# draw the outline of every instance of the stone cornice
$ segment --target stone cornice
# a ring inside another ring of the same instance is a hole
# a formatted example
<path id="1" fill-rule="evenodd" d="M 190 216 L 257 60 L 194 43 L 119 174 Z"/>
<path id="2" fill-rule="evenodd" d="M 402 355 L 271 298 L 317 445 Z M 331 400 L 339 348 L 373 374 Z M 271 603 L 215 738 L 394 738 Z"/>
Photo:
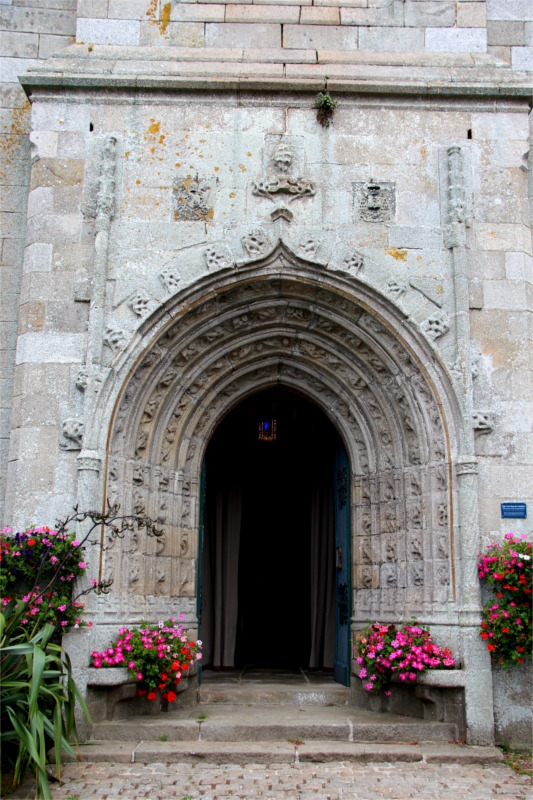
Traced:
<path id="1" fill-rule="evenodd" d="M 452 97 L 531 98 L 533 81 L 530 73 L 512 71 L 507 64 L 483 54 L 416 54 L 308 51 L 261 50 L 201 48 L 124 47 L 96 46 L 90 51 L 84 45 L 74 45 L 21 76 L 20 81 L 27 93 L 38 88 L 87 89 L 160 90 L 168 92 L 199 91 L 316 92 L 323 87 L 324 74 L 328 74 L 328 88 L 334 93 Z"/>

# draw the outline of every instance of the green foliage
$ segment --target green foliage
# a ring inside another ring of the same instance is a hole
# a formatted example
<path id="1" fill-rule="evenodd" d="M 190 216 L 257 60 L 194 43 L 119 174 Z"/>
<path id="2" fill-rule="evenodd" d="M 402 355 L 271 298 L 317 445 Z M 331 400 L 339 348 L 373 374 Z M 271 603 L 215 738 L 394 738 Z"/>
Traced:
<path id="1" fill-rule="evenodd" d="M 503 544 L 494 543 L 489 546 L 485 554 L 480 553 L 478 565 L 479 578 L 489 584 L 494 594 L 483 608 L 481 638 L 485 641 L 493 663 L 503 668 L 523 663 L 526 658 L 532 659 L 533 637 L 533 626 L 531 602 L 533 586 L 533 544 L 526 539 L 525 534 L 519 537 L 507 532 Z"/>
<path id="2" fill-rule="evenodd" d="M 0 754 L 3 775 L 10 774 L 12 787 L 19 785 L 27 769 L 36 776 L 36 798 L 43 800 L 50 798 L 48 763 L 48 753 L 53 745 L 55 765 L 60 776 L 62 751 L 73 755 L 72 743 L 76 743 L 74 707 L 77 701 L 88 720 L 88 710 L 73 678 L 69 657 L 61 646 L 61 631 L 70 624 L 79 627 L 83 605 L 79 597 L 94 590 L 105 593 L 110 586 L 95 579 L 74 598 L 72 591 L 74 579 L 84 574 L 87 566 L 83 554 L 84 546 L 100 540 L 100 529 L 105 526 L 111 539 L 122 538 L 129 530 L 146 528 L 148 535 L 161 536 L 151 520 L 141 515 L 121 516 L 116 507 L 104 512 L 75 512 L 57 523 L 56 529 L 34 528 L 15 534 L 9 528 L 0 531 L 0 584 L 3 596 L 0 617 L 0 693 L 1 707 Z M 78 540 L 69 530 L 71 526 L 84 524 L 85 535 Z"/>
<path id="3" fill-rule="evenodd" d="M 329 91 L 322 91 L 317 94 L 316 99 L 316 103 L 318 108 L 324 110 L 328 112 L 332 112 L 336 109 L 338 105 L 338 101 L 336 98 L 332 97 Z"/>
<path id="4" fill-rule="evenodd" d="M 23 626 L 50 623 L 64 627 L 74 625 L 78 627 L 85 624 L 82 618 L 84 603 L 72 598 L 72 591 L 75 579 L 84 574 L 87 567 L 83 552 L 85 548 L 73 533 L 67 533 L 60 524 L 59 530 L 42 527 L 37 527 L 13 534 L 9 528 L 0 531 L 0 589 L 3 608 L 14 598 L 21 600 L 27 605 L 19 623 Z"/>
<path id="5" fill-rule="evenodd" d="M 88 719 L 88 710 L 72 678 L 70 660 L 60 645 L 53 641 L 55 627 L 51 625 L 36 626 L 30 629 L 20 627 L 19 622 L 25 603 L 12 601 L 0 614 L 0 688 L 2 701 L 0 742 L 2 768 L 13 771 L 12 786 L 17 787 L 28 768 L 36 775 L 36 796 L 45 800 L 50 798 L 47 750 L 54 746 L 56 768 L 60 777 L 62 750 L 73 755 L 70 739 L 74 734 L 74 709 L 77 700 Z"/>
<path id="6" fill-rule="evenodd" d="M 338 100 L 331 95 L 327 87 L 327 75 L 324 81 L 324 89 L 316 95 L 316 105 L 318 110 L 317 115 L 317 119 L 323 127 L 328 127 L 331 123 L 334 112 L 338 105 Z"/>

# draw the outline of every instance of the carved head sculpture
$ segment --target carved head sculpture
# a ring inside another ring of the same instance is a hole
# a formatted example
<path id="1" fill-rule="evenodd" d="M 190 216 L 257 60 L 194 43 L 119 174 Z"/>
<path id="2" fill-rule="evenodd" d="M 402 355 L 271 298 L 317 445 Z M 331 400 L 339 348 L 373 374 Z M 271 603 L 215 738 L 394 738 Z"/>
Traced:
<path id="1" fill-rule="evenodd" d="M 292 164 L 293 158 L 293 154 L 291 148 L 286 144 L 280 143 L 276 149 L 273 156 L 273 163 L 277 172 L 285 174 L 288 172 Z"/>

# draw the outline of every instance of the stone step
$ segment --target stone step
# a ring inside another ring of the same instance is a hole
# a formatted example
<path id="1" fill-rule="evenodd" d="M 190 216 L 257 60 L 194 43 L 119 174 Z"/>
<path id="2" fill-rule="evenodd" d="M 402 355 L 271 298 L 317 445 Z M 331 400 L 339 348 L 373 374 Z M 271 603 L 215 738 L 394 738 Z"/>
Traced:
<path id="1" fill-rule="evenodd" d="M 215 684 L 211 683 L 202 684 L 198 691 L 198 700 L 200 704 L 267 705 L 285 705 L 306 706 L 310 705 L 325 706 L 345 706 L 349 704 L 350 688 L 332 683 L 301 685 L 286 685 L 282 687 L 275 683 L 264 683 L 260 686 L 248 685 L 241 685 L 234 682 L 219 681 Z"/>
<path id="2" fill-rule="evenodd" d="M 376 763 L 413 762 L 469 764 L 479 763 L 484 765 L 503 762 L 503 754 L 499 749 L 491 747 L 473 747 L 457 744 L 444 743 L 436 744 L 382 744 L 350 742 L 312 741 L 295 746 L 288 742 L 216 742 L 202 741 L 194 743 L 132 739 L 117 742 L 105 741 L 94 741 L 79 748 L 81 759 L 86 762 L 138 763 L 142 764 L 192 762 L 204 761 L 211 764 L 272 764 L 308 762 L 353 762 Z M 65 761 L 75 759 L 64 756 Z"/>
<path id="3" fill-rule="evenodd" d="M 171 709 L 170 713 L 97 723 L 93 727 L 92 740 L 132 741 L 205 742 L 228 742 L 232 743 L 306 741 L 320 740 L 325 741 L 372 743 L 394 742 L 398 743 L 445 742 L 456 741 L 458 737 L 457 727 L 451 723 L 442 723 L 387 713 L 381 714 L 340 706 L 315 706 L 269 705 L 249 706 L 225 703 L 196 706 L 184 709 Z"/>

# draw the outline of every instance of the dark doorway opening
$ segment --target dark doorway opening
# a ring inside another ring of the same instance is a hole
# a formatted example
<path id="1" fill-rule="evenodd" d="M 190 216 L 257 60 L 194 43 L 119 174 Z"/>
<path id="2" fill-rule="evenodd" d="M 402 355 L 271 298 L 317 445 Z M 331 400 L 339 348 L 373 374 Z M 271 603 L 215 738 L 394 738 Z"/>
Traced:
<path id="1" fill-rule="evenodd" d="M 205 664 L 217 667 L 252 666 L 271 668 L 333 668 L 335 641 L 335 576 L 334 463 L 340 438 L 333 425 L 314 404 L 295 392 L 277 388 L 253 395 L 228 414 L 212 436 L 205 458 L 206 488 L 203 513 L 202 594 L 200 631 L 204 646 Z"/>

